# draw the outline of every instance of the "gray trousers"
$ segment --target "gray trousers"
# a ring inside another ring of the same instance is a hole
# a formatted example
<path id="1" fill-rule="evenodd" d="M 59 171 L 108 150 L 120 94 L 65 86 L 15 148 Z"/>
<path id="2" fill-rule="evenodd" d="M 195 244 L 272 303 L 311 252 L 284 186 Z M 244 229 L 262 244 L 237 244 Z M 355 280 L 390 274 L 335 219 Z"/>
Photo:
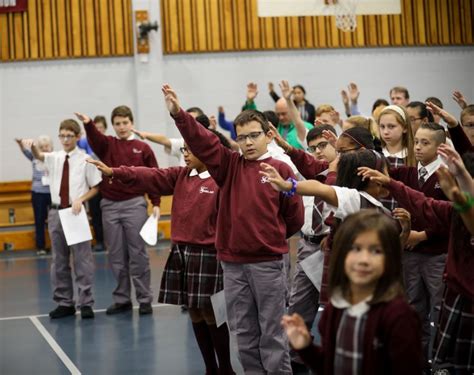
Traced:
<path id="1" fill-rule="evenodd" d="M 139 303 L 151 303 L 152 301 L 150 265 L 145 243 L 139 234 L 140 230 L 147 219 L 147 204 L 144 197 L 137 197 L 124 201 L 113 201 L 103 198 L 101 204 L 105 244 L 109 252 L 108 257 L 112 272 L 117 282 L 117 286 L 113 292 L 113 298 L 115 303 L 122 304 L 131 302 L 131 280 L 136 290 L 136 298 Z"/>
<path id="2" fill-rule="evenodd" d="M 304 320 L 309 331 L 311 331 L 319 306 L 319 292 L 303 270 L 300 264 L 304 259 L 320 250 L 320 245 L 314 244 L 301 238 L 298 244 L 297 257 L 293 279 L 289 303 L 288 314 L 298 313 Z M 292 361 L 302 363 L 302 362 L 298 355 L 293 351 L 290 352 Z"/>
<path id="3" fill-rule="evenodd" d="M 242 366 L 246 374 L 292 374 L 290 363 L 289 351 L 287 338 L 280 323 L 282 317 L 285 313 L 285 294 L 286 274 L 283 260 L 241 264 L 225 262 L 221 262 L 224 273 L 224 286 L 228 321 L 230 332 L 236 336 L 239 355 Z"/>
<path id="4" fill-rule="evenodd" d="M 94 271 L 94 265 L 90 241 L 68 246 L 64 234 L 57 209 L 50 209 L 48 215 L 48 229 L 51 241 L 52 247 L 51 282 L 53 293 L 53 300 L 61 306 L 75 306 L 74 293 L 70 262 L 70 254 L 72 253 L 75 277 L 75 282 L 78 289 L 78 306 L 92 306 L 94 302 L 92 294 L 92 290 Z"/>
<path id="5" fill-rule="evenodd" d="M 422 321 L 422 342 L 423 352 L 426 358 L 429 359 L 429 346 L 431 335 L 430 321 L 434 321 L 433 317 L 434 309 L 441 304 L 443 290 L 444 286 L 442 278 L 445 266 L 446 254 L 436 255 L 424 254 L 415 252 L 405 251 L 402 257 L 404 278 L 408 301 L 415 309 L 419 314 Z"/>

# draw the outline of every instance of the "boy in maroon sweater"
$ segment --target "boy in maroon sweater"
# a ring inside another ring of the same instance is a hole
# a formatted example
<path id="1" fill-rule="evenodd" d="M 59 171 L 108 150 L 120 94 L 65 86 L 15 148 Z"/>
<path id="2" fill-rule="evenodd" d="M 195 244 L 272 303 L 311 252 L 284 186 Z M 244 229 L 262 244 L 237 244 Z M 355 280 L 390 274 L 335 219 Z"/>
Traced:
<path id="1" fill-rule="evenodd" d="M 152 299 L 149 259 L 144 242 L 138 233 L 147 219 L 147 203 L 143 195 L 132 192 L 121 182 L 112 178 L 105 178 L 100 185 L 100 191 L 103 198 L 101 202 L 105 242 L 109 253 L 109 260 L 112 271 L 117 281 L 117 286 L 112 294 L 114 302 L 105 312 L 109 315 L 125 312 L 132 309 L 131 294 L 131 279 L 134 285 L 141 315 L 152 313 L 151 303 Z M 89 144 L 100 160 L 110 167 L 131 166 L 159 167 L 156 159 L 150 147 L 145 143 L 135 139 L 132 132 L 133 126 L 133 115 L 129 107 L 119 106 L 112 111 L 111 120 L 117 137 L 107 136 L 98 131 L 93 122 L 88 116 L 76 113 L 77 118 L 83 122 Z M 150 194 L 150 199 L 154 206 L 153 211 L 154 215 L 159 217 L 159 211 L 160 197 L 156 194 Z"/>
<path id="2" fill-rule="evenodd" d="M 415 212 L 412 212 L 412 226 L 406 249 L 402 258 L 404 279 L 408 301 L 420 315 L 423 323 L 423 334 L 422 338 L 423 350 L 426 360 L 429 359 L 429 346 L 431 334 L 430 321 L 437 320 L 432 316 L 433 309 L 441 304 L 443 285 L 443 274 L 445 266 L 448 243 L 447 234 L 438 233 Z M 390 173 L 391 177 L 402 182 L 413 189 L 423 192 L 426 196 L 438 200 L 447 200 L 440 186 L 436 172 L 443 163 L 437 153 L 439 145 L 446 143 L 446 135 L 443 127 L 434 123 L 425 123 L 420 125 L 415 135 L 414 153 L 418 163 L 417 167 L 410 167 L 404 166 L 391 169 Z"/>
<path id="3" fill-rule="evenodd" d="M 241 362 L 245 373 L 291 374 L 287 340 L 279 323 L 280 317 L 285 311 L 285 275 L 282 255 L 288 252 L 287 239 L 302 227 L 304 210 L 301 198 L 295 196 L 288 198 L 276 192 L 260 174 L 260 163 L 264 161 L 274 166 L 286 178 L 294 176 L 290 168 L 284 163 L 268 157 L 267 146 L 273 138 L 268 123 L 261 112 L 251 110 L 242 112 L 234 121 L 238 141 L 243 155 L 223 147 L 217 137 L 196 123 L 194 119 L 181 109 L 175 92 L 167 84 L 162 88 L 167 106 L 178 128 L 193 154 L 207 166 L 209 172 L 220 188 L 219 207 L 216 231 L 216 250 L 224 272 L 224 283 L 229 329 L 236 337 Z"/>

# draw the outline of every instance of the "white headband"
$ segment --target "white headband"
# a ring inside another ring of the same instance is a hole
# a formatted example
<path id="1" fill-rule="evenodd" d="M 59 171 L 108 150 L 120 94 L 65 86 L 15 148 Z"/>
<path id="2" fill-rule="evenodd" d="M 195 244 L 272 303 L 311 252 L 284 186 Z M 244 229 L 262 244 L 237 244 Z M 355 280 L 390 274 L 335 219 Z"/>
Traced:
<path id="1" fill-rule="evenodd" d="M 397 105 L 390 105 L 386 107 L 382 110 L 380 116 L 387 110 L 392 110 L 398 113 L 406 123 L 406 117 L 405 113 L 402 108 Z"/>

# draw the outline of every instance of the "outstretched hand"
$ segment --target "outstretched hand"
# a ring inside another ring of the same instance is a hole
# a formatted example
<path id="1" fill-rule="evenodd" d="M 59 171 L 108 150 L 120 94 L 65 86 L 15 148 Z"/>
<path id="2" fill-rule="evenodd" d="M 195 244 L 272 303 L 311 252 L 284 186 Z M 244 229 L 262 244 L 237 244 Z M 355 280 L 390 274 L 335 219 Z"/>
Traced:
<path id="1" fill-rule="evenodd" d="M 142 140 L 145 140 L 147 137 L 147 133 L 143 131 L 140 131 L 134 128 L 133 128 L 130 130 Z"/>
<path id="2" fill-rule="evenodd" d="M 356 83 L 354 82 L 350 82 L 348 86 L 348 90 L 350 99 L 352 103 L 356 104 L 358 100 L 360 93 L 360 92 Z"/>
<path id="3" fill-rule="evenodd" d="M 269 123 L 270 128 L 272 132 L 274 135 L 274 139 L 278 146 L 282 148 L 285 152 L 289 152 L 291 150 L 292 146 L 284 139 L 283 138 L 273 124 Z"/>
<path id="4" fill-rule="evenodd" d="M 258 88 L 256 83 L 252 82 L 251 82 L 247 84 L 247 92 L 246 97 L 248 102 L 253 102 L 256 97 L 258 94 Z"/>
<path id="5" fill-rule="evenodd" d="M 165 84 L 162 86 L 162 90 L 167 108 L 172 115 L 176 115 L 179 113 L 180 109 L 180 105 L 177 94 L 176 93 L 171 87 L 169 84 Z"/>
<path id="6" fill-rule="evenodd" d="M 78 119 L 80 121 L 84 124 L 89 123 L 91 120 L 87 115 L 79 113 L 80 112 L 74 112 L 74 113 Z"/>
<path id="7" fill-rule="evenodd" d="M 452 95 L 453 100 L 455 100 L 461 109 L 464 109 L 468 104 L 466 99 L 462 93 L 460 91 L 456 90 L 455 90 Z"/>
<path id="8" fill-rule="evenodd" d="M 402 231 L 400 235 L 402 242 L 404 246 L 406 245 L 411 231 L 411 216 L 410 212 L 403 208 L 397 207 L 399 208 L 395 208 L 392 212 L 393 217 L 398 220 L 402 229 Z"/>
<path id="9" fill-rule="evenodd" d="M 440 167 L 436 172 L 437 174 L 440 186 L 445 195 L 447 196 L 450 201 L 460 204 L 464 204 L 466 199 L 456 182 L 454 176 L 450 173 L 448 169 L 444 167 Z"/>
<path id="10" fill-rule="evenodd" d="M 265 176 L 270 183 L 273 188 L 278 191 L 290 191 L 292 187 L 292 183 L 288 181 L 285 181 L 274 167 L 266 163 L 261 163 L 260 166 L 262 170 L 260 172 L 261 175 Z"/>
<path id="11" fill-rule="evenodd" d="M 446 164 L 448 169 L 455 177 L 461 175 L 465 168 L 464 164 L 461 157 L 457 151 L 448 144 L 441 144 L 438 148 L 438 153 L 442 158 L 442 159 Z"/>
<path id="12" fill-rule="evenodd" d="M 322 135 L 331 145 L 331 146 L 335 148 L 336 147 L 337 137 L 333 132 L 328 130 L 324 130 L 322 133 Z"/>
<path id="13" fill-rule="evenodd" d="M 96 166 L 99 171 L 104 175 L 108 177 L 112 176 L 113 174 L 113 170 L 104 163 L 98 160 L 92 159 L 93 158 L 90 158 L 86 159 L 87 162 Z"/>
<path id="14" fill-rule="evenodd" d="M 428 110 L 434 115 L 439 115 L 450 127 L 454 127 L 457 126 L 458 122 L 456 118 L 445 110 L 433 103 L 429 101 L 425 103 L 427 107 Z"/>
<path id="15" fill-rule="evenodd" d="M 299 350 L 303 349 L 307 347 L 311 344 L 311 336 L 304 321 L 300 315 L 295 313 L 292 315 L 284 315 L 282 318 L 281 323 L 287 335 L 291 345 L 294 349 Z"/>
<path id="16" fill-rule="evenodd" d="M 384 186 L 389 184 L 390 182 L 390 177 L 386 175 L 379 171 L 366 167 L 359 167 L 358 170 L 357 175 L 362 176 L 362 180 L 367 180 L 367 179 L 374 182 L 379 183 Z"/>
<path id="17" fill-rule="evenodd" d="M 293 92 L 293 88 L 290 86 L 288 81 L 284 80 L 283 79 L 279 85 L 283 96 L 286 100 L 290 100 L 292 96 Z"/>

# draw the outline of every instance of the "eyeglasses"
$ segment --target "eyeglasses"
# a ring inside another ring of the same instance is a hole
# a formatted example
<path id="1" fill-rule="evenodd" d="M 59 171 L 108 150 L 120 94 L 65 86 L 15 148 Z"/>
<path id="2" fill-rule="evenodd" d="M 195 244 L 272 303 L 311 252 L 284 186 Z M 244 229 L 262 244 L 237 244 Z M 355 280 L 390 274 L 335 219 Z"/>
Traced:
<path id="1" fill-rule="evenodd" d="M 235 138 L 237 139 L 235 139 L 237 143 L 245 143 L 248 137 L 248 139 L 253 142 L 257 140 L 260 135 L 264 133 L 263 131 L 259 131 L 257 132 L 252 132 L 248 134 L 244 135 L 240 135 Z"/>
<path id="2" fill-rule="evenodd" d="M 71 140 L 75 138 L 75 136 L 69 135 L 58 135 L 58 138 L 62 141 L 66 141 Z"/>
<path id="3" fill-rule="evenodd" d="M 186 153 L 190 153 L 189 149 L 186 147 L 183 147 L 179 148 L 179 150 L 182 154 Z"/>
<path id="4" fill-rule="evenodd" d="M 323 141 L 316 145 L 312 146 L 308 146 L 307 149 L 308 152 L 313 153 L 318 149 L 322 152 L 326 148 L 329 143 L 330 142 Z"/>

